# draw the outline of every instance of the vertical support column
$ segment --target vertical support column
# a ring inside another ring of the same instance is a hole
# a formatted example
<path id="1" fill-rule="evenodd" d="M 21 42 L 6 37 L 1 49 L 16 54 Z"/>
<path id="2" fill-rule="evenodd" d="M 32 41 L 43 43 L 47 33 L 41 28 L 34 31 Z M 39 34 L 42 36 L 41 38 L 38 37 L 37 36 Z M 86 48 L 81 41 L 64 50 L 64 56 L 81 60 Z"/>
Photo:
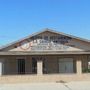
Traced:
<path id="1" fill-rule="evenodd" d="M 3 59 L 0 59 L 0 76 L 4 75 L 3 74 Z"/>
<path id="2" fill-rule="evenodd" d="M 37 75 L 42 75 L 43 73 L 43 60 L 37 60 Z"/>
<path id="3" fill-rule="evenodd" d="M 78 75 L 82 74 L 82 62 L 81 58 L 82 60 L 81 56 L 79 56 L 76 61 L 76 68 L 77 74 L 80 74 Z"/>

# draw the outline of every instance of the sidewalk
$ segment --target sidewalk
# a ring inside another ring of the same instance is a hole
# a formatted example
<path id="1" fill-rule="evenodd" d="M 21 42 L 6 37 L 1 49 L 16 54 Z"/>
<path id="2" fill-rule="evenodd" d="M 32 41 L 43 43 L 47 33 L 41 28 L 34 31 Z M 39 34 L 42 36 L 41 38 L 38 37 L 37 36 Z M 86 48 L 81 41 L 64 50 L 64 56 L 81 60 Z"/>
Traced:
<path id="1" fill-rule="evenodd" d="M 0 84 L 0 90 L 90 90 L 90 82 L 70 82 L 68 83 L 34 83 L 30 84 L 32 83 L 28 84 Z"/>

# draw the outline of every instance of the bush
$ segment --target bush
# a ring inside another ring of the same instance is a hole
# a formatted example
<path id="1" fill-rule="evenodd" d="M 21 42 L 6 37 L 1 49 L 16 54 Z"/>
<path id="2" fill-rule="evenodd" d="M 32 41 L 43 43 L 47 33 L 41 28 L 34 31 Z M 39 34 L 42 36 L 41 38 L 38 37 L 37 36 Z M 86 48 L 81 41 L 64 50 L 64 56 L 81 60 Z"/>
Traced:
<path id="1" fill-rule="evenodd" d="M 83 73 L 90 73 L 90 69 L 85 69 L 84 68 Z"/>

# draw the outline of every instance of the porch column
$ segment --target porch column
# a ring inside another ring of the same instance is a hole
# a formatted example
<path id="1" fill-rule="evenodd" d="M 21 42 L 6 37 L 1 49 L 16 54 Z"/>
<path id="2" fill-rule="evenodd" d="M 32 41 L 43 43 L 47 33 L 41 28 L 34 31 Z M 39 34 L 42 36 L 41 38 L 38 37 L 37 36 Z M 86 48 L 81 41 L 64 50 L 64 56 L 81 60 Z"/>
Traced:
<path id="1" fill-rule="evenodd" d="M 4 75 L 3 74 L 3 59 L 0 59 L 0 76 Z"/>
<path id="2" fill-rule="evenodd" d="M 37 60 L 37 75 L 42 75 L 43 73 L 43 61 L 41 60 Z"/>
<path id="3" fill-rule="evenodd" d="M 77 74 L 80 74 L 78 75 L 82 74 L 82 62 L 81 58 L 82 60 L 81 56 L 77 58 L 76 63 L 76 68 Z"/>

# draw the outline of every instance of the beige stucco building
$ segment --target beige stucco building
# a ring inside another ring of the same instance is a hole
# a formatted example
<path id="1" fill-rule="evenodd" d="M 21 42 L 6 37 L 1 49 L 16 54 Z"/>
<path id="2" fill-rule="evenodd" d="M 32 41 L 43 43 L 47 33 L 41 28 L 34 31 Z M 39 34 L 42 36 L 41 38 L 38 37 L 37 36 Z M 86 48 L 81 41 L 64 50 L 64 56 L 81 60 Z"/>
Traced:
<path id="1" fill-rule="evenodd" d="M 46 29 L 42 31 L 34 34 L 22 39 L 10 44 L 0 48 L 0 83 L 4 83 L 9 82 L 13 83 L 18 82 L 55 82 L 64 81 L 83 80 L 90 80 L 90 73 L 89 75 L 90 69 L 90 41 L 88 40 L 77 37 L 59 32 L 54 31 L 49 29 Z"/>

